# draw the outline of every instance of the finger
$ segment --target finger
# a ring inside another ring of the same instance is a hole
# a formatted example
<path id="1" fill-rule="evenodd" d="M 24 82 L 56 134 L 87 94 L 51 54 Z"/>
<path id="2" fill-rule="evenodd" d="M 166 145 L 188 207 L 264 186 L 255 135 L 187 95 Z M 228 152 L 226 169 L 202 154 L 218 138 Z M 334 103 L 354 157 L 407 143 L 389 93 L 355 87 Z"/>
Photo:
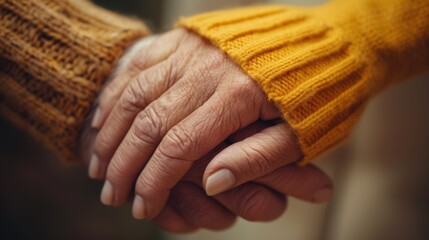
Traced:
<path id="1" fill-rule="evenodd" d="M 149 46 L 153 45 L 153 41 L 157 38 L 152 36 L 143 39 L 138 42 L 123 56 L 118 64 L 119 67 L 114 74 L 113 78 L 107 83 L 106 88 L 102 90 L 99 100 L 97 108 L 94 112 L 91 124 L 91 128 L 100 129 L 104 122 L 123 91 L 131 79 L 140 72 L 162 61 L 162 58 L 147 54 Z M 159 51 L 163 51 L 162 47 Z"/>
<path id="2" fill-rule="evenodd" d="M 116 206 L 125 203 L 127 197 L 131 191 L 138 175 L 155 150 L 157 146 L 169 129 L 191 113 L 203 103 L 213 93 L 208 89 L 202 93 L 197 93 L 194 89 L 198 83 L 193 84 L 185 79 L 179 81 L 160 97 L 138 114 L 128 132 L 117 149 L 108 166 L 106 178 L 106 188 L 103 188 L 102 195 L 102 202 L 107 205 L 112 205 Z"/>
<path id="3" fill-rule="evenodd" d="M 90 178 L 100 180 L 104 178 L 104 174 L 102 170 L 103 166 L 104 160 L 100 162 L 98 155 L 93 152 L 104 152 L 105 147 L 94 147 L 99 145 L 97 143 L 98 129 L 103 125 L 105 121 L 105 116 L 109 113 L 120 96 L 123 90 L 128 83 L 131 78 L 132 78 L 131 73 L 127 73 L 118 76 L 103 90 L 101 98 L 97 108 L 94 113 L 92 117 L 91 127 L 85 133 L 86 146 L 84 145 L 87 149 L 85 159 L 89 160 L 88 174 Z M 107 136 L 105 132 L 103 135 Z"/>
<path id="4" fill-rule="evenodd" d="M 333 183 L 331 178 L 319 168 L 311 164 L 305 167 L 301 167 L 294 164 L 289 164 L 274 171 L 254 181 L 285 195 L 288 195 L 302 200 L 316 203 L 320 203 L 328 201 L 332 195 L 333 189 Z M 240 141 L 262 131 L 263 130 L 276 124 L 283 120 L 275 120 L 273 121 L 257 121 L 248 127 L 238 131 L 228 138 L 233 143 Z"/>
<path id="5" fill-rule="evenodd" d="M 118 64 L 120 68 L 116 70 L 116 75 L 102 92 L 99 102 L 98 107 L 95 112 L 93 120 L 91 124 L 93 128 L 100 129 L 110 113 L 121 94 L 131 79 L 139 73 L 167 59 L 170 55 L 174 53 L 179 42 L 175 41 L 168 41 L 172 44 L 165 44 L 166 38 L 169 38 L 170 33 L 159 36 L 150 36 L 143 39 L 136 43 L 124 56 Z"/>
<path id="6" fill-rule="evenodd" d="M 171 63 L 167 61 L 159 64 L 159 67 L 147 69 L 135 77 L 127 86 L 120 97 L 103 126 L 100 130 L 96 138 L 94 148 L 94 153 L 91 159 L 91 164 L 96 165 L 97 172 L 96 170 L 93 177 L 100 179 L 104 178 L 107 165 L 112 157 L 114 153 L 130 127 L 136 115 L 150 103 L 159 97 L 170 87 L 169 76 L 176 74 L 171 72 L 170 73 Z"/>
<path id="7" fill-rule="evenodd" d="M 277 120 L 265 121 L 259 120 L 244 128 L 240 129 L 230 136 L 227 139 L 230 144 L 235 143 L 241 141 L 262 131 L 267 128 L 278 124 L 282 122 L 284 120 L 279 119 L 275 119 Z"/>
<path id="8" fill-rule="evenodd" d="M 204 179 L 204 184 L 207 194 L 212 196 L 239 185 L 245 182 L 250 181 L 263 176 L 275 170 L 279 167 L 298 160 L 303 156 L 291 130 L 285 123 L 267 128 L 256 134 L 232 145 L 227 148 L 214 157 L 205 170 Z"/>
<path id="9" fill-rule="evenodd" d="M 269 188 L 262 185 L 249 182 L 231 190 L 215 196 L 213 198 L 220 204 L 238 216 L 250 221 L 270 221 L 275 219 L 282 215 L 286 208 L 287 202 L 285 196 L 274 191 Z M 209 153 L 202 159 L 195 162 L 191 169 L 184 178 L 202 189 L 202 179 L 205 168 L 212 158 L 219 152 L 228 146 L 226 143 L 222 143 L 214 150 Z M 253 124 L 247 128 L 241 133 L 248 132 L 252 132 L 261 125 Z"/>
<path id="10" fill-rule="evenodd" d="M 182 77 L 186 68 L 185 66 L 192 56 L 202 59 L 207 55 L 205 51 L 199 52 L 198 55 L 191 55 L 187 52 L 182 50 L 178 54 L 174 54 L 180 44 L 189 38 L 184 38 L 186 31 L 180 30 L 175 30 L 162 36 L 155 42 L 153 47 L 168 49 L 160 54 L 156 51 L 151 50 L 146 53 L 150 59 L 162 56 L 161 60 L 167 58 L 166 60 L 149 69 L 141 74 L 128 85 L 120 99 L 115 105 L 113 112 L 109 116 L 105 125 L 101 130 L 96 140 L 95 148 L 95 152 L 90 163 L 94 162 L 94 169 L 99 169 L 97 178 L 104 178 L 106 167 L 129 128 L 137 113 L 145 108 L 148 104 L 156 99 Z M 207 65 L 202 64 L 198 65 L 194 62 L 189 63 L 197 72 L 204 72 Z M 189 47 L 200 44 L 200 41 L 192 40 L 194 41 L 187 41 Z M 219 74 L 225 74 L 225 71 L 219 71 L 213 70 L 211 74 L 216 73 L 215 77 L 220 78 Z M 141 68 L 145 66 L 139 65 L 139 60 L 135 60 L 133 64 Z M 206 87 L 204 92 L 208 92 Z M 196 81 L 201 83 L 203 81 Z"/>
<path id="11" fill-rule="evenodd" d="M 174 77 L 173 73 L 160 69 L 148 71 L 156 74 L 154 79 L 146 79 L 141 75 L 135 79 L 139 73 L 166 60 L 171 55 L 175 52 L 180 42 L 168 40 L 172 33 L 168 33 L 158 37 L 149 37 L 135 45 L 129 54 L 131 57 L 130 63 L 123 63 L 124 68 L 118 70 L 118 74 L 101 94 L 100 101 L 96 110 L 91 124 L 92 128 L 99 129 L 105 124 L 115 106 L 117 114 L 112 117 L 102 132 L 96 144 L 95 154 L 91 156 L 88 172 L 90 177 L 94 179 L 104 179 L 106 163 L 112 156 L 120 141 L 126 133 L 125 127 L 110 127 L 113 125 L 118 126 L 117 123 L 130 123 L 137 112 L 131 110 L 133 106 L 127 106 L 133 102 L 124 103 L 123 105 L 117 103 L 124 90 L 129 84 L 132 79 L 140 84 L 135 83 L 132 88 L 137 87 L 136 91 L 131 91 L 134 89 L 129 89 L 129 93 L 133 94 L 136 107 L 138 106 L 139 100 L 149 102 L 154 100 L 157 96 L 161 95 L 160 91 L 167 89 L 170 85 L 166 84 L 162 85 L 161 80 L 166 80 L 167 76 Z M 149 88 L 141 89 L 141 87 L 151 83 L 155 84 L 157 83 L 165 88 Z M 152 98 L 143 96 L 140 100 L 139 97 L 148 92 L 146 89 L 154 90 L 159 92 L 153 93 Z M 166 62 L 162 67 L 168 67 Z M 122 115 L 124 112 L 130 114 Z M 167 40 L 169 44 L 164 44 Z M 133 54 L 134 50 L 138 52 Z M 139 92 L 137 90 L 146 90 Z"/>
<path id="12" fill-rule="evenodd" d="M 203 190 L 192 183 L 188 182 L 180 182 L 173 190 L 169 199 L 168 202 L 171 206 L 175 207 L 176 211 L 189 223 L 193 226 L 200 228 L 204 228 L 212 230 L 221 230 L 232 226 L 236 219 L 236 216 L 213 199 L 207 196 Z"/>
<path id="13" fill-rule="evenodd" d="M 295 197 L 299 199 L 315 203 L 322 203 L 327 201 L 331 198 L 333 191 L 333 183 L 330 177 L 317 167 L 313 165 L 309 165 L 302 167 L 295 164 L 291 164 L 280 168 L 269 174 L 255 180 L 256 183 L 262 184 L 275 190 L 283 194 Z"/>
<path id="14" fill-rule="evenodd" d="M 162 212 L 152 221 L 164 229 L 171 232 L 178 233 L 189 233 L 194 231 L 197 230 L 197 227 L 193 226 L 186 221 L 173 207 L 168 204 L 167 203 L 166 207 L 162 210 Z"/>
<path id="15" fill-rule="evenodd" d="M 138 203 L 144 203 L 144 206 L 132 205 L 145 211 L 136 216 L 138 218 L 145 217 L 149 219 L 157 215 L 165 203 L 168 196 L 169 192 L 191 167 L 193 162 L 201 158 L 216 146 L 226 139 L 230 134 L 254 121 L 258 118 L 257 104 L 237 104 L 233 107 L 230 105 L 236 102 L 236 96 L 230 96 L 216 92 L 206 103 L 178 124 L 169 130 L 158 146 L 156 150 L 138 178 L 135 189 L 136 197 L 145 200 Z"/>
<path id="16" fill-rule="evenodd" d="M 243 218 L 249 221 L 260 221 L 265 222 L 274 220 L 281 216 L 286 211 L 287 203 L 286 195 L 282 195 L 264 186 L 254 183 L 247 183 L 238 187 L 214 196 L 215 199 L 233 212 L 236 213 Z"/>

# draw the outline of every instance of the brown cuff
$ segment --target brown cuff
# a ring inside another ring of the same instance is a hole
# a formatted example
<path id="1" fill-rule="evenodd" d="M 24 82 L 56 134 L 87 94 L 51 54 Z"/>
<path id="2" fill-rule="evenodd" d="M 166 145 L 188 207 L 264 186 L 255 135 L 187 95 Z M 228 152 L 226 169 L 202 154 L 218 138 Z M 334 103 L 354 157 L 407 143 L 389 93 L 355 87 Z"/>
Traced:
<path id="1" fill-rule="evenodd" d="M 0 0 L 0 7 L 0 113 L 42 141 L 61 158 L 67 161 L 77 160 L 78 139 L 86 117 L 104 81 L 111 72 L 116 62 L 126 49 L 130 45 L 136 40 L 148 34 L 148 30 L 142 22 L 126 18 L 99 8 L 87 1 L 75 0 L 26 0 L 18 1 Z"/>

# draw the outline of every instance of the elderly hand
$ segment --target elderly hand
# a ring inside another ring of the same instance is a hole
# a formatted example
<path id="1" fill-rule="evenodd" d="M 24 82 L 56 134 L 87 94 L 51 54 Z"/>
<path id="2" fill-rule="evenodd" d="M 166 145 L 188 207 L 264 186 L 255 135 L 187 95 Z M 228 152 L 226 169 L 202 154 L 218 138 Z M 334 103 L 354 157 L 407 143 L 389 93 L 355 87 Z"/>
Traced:
<path id="1" fill-rule="evenodd" d="M 90 159 L 94 177 L 103 178 L 106 174 L 106 181 L 101 195 L 102 202 L 108 205 L 119 205 L 125 202 L 134 185 L 135 197 L 133 205 L 133 215 L 138 218 L 153 218 L 159 214 L 165 205 L 171 189 L 183 178 L 196 160 L 200 159 L 227 139 L 232 134 L 257 121 L 278 119 L 281 115 L 277 109 L 268 100 L 257 84 L 244 73 L 222 52 L 198 36 L 183 29 L 179 29 L 163 35 L 134 58 L 127 69 L 114 80 L 103 93 L 93 124 L 94 128 L 101 128 L 95 142 L 95 155 Z M 301 158 L 302 154 L 292 132 L 285 123 L 280 122 L 227 147 L 214 157 L 205 170 L 204 185 L 209 195 L 214 195 L 237 186 L 251 180 L 257 179 Z"/>
<path id="2" fill-rule="evenodd" d="M 332 187 L 332 182 L 329 177 L 316 167 L 310 165 L 305 167 L 299 167 L 294 164 L 290 164 L 252 182 L 246 183 L 233 189 L 212 197 L 207 196 L 202 188 L 202 176 L 207 165 L 216 154 L 230 145 L 271 126 L 269 122 L 259 121 L 229 137 L 229 139 L 201 159 L 196 162 L 187 174 L 172 190 L 171 195 L 166 205 L 161 212 L 153 221 L 168 231 L 180 233 L 193 231 L 202 228 L 213 230 L 221 230 L 230 227 L 238 216 L 250 221 L 268 221 L 273 220 L 280 216 L 286 208 L 286 196 L 292 196 L 302 200 L 318 203 L 328 200 Z M 91 141 L 86 134 L 83 148 L 87 149 Z"/>
<path id="3" fill-rule="evenodd" d="M 252 182 L 247 183 L 212 197 L 208 197 L 202 189 L 202 176 L 205 169 L 212 157 L 232 143 L 225 142 L 202 159 L 198 160 L 184 178 L 173 190 L 166 206 L 154 220 L 158 224 L 165 229 L 174 232 L 187 232 L 202 228 L 217 230 L 225 229 L 232 225 L 237 216 L 252 221 L 270 221 L 280 216 L 284 211 L 287 203 L 286 199 L 287 195 L 295 197 L 302 200 L 319 203 L 328 200 L 332 189 L 332 183 L 328 176 L 315 166 L 300 167 L 294 164 L 290 164 Z M 263 122 L 258 122 L 230 137 L 230 141 L 236 142 L 266 128 L 267 124 Z"/>

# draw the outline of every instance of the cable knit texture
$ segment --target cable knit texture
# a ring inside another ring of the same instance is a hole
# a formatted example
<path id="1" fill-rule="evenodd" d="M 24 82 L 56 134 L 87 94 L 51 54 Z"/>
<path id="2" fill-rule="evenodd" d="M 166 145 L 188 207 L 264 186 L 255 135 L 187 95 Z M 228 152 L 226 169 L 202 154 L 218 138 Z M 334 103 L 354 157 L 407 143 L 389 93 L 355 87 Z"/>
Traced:
<path id="1" fill-rule="evenodd" d="M 125 49 L 137 39 L 147 34 L 148 30 L 141 22 L 123 17 L 99 8 L 89 2 L 80 0 L 0 0 L 0 110 L 2 114 L 41 140 L 62 158 L 69 161 L 77 159 L 78 138 L 86 117 L 104 81 Z"/>
<path id="2" fill-rule="evenodd" d="M 214 12 L 179 20 L 179 26 L 185 27 L 203 36 L 228 54 L 247 73 L 258 82 L 271 101 L 278 105 L 286 120 L 294 130 L 304 154 L 303 165 L 340 142 L 347 136 L 371 97 L 390 84 L 426 70 L 429 66 L 429 1 L 425 0 L 337 0 L 316 8 L 296 8 L 280 6 L 259 6 Z"/>

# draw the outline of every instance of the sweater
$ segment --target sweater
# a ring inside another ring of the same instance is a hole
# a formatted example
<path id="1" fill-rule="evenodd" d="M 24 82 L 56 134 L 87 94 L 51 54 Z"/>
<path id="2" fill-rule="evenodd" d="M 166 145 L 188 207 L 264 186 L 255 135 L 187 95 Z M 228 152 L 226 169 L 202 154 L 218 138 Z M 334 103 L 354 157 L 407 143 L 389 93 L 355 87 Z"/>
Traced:
<path id="1" fill-rule="evenodd" d="M 75 0 L 0 0 L 0 113 L 8 119 L 41 141 L 60 158 L 66 161 L 77 161 L 79 137 L 92 106 L 106 79 L 112 71 L 116 62 L 127 48 L 136 40 L 148 34 L 147 28 L 139 21 L 123 17 L 99 8 L 87 1 Z"/>
<path id="2" fill-rule="evenodd" d="M 389 85 L 429 69 L 429 0 L 333 0 L 322 6 L 307 8 L 276 6 L 259 6 L 214 12 L 180 20 L 179 25 L 192 30 L 208 39 L 225 52 L 249 75 L 258 82 L 270 100 L 277 105 L 282 112 L 284 118 L 294 130 L 304 155 L 302 166 L 339 143 L 350 133 L 370 99 Z"/>
<path id="3" fill-rule="evenodd" d="M 260 85 L 269 100 L 276 104 L 295 133 L 305 157 L 300 163 L 305 164 L 339 143 L 348 135 L 370 99 L 388 86 L 428 69 L 429 63 L 429 0 L 334 0 L 321 6 L 306 8 L 279 6 L 257 6 L 212 12 L 179 20 L 178 25 L 186 28 L 207 39 L 233 59 L 246 73 Z M 148 32 L 143 24 L 100 9 L 84 1 L 38 0 L 0 0 L 0 62 L 0 108 L 2 114 L 43 141 L 65 160 L 76 160 L 77 142 L 84 122 L 94 100 L 118 58 L 135 39 L 143 37 Z"/>

